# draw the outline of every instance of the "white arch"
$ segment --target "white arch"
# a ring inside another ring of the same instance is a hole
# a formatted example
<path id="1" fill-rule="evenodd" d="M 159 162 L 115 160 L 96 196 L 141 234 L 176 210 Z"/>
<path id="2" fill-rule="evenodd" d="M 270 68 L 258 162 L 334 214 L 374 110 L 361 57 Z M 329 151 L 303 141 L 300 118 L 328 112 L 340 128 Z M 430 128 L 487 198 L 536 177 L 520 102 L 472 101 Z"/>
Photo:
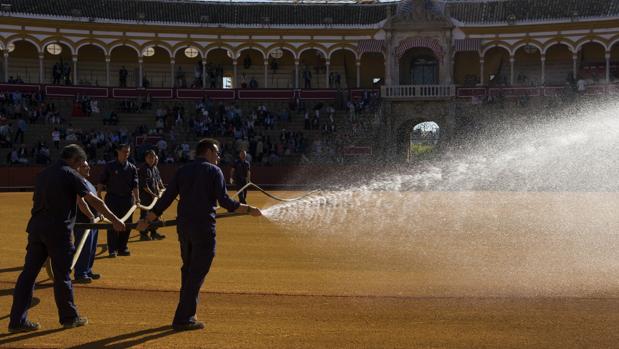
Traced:
<path id="1" fill-rule="evenodd" d="M 534 42 L 525 42 L 521 43 L 513 48 L 513 55 L 515 55 L 520 48 L 527 46 L 532 46 L 538 49 L 538 50 L 540 54 L 543 52 L 543 48 L 541 46 Z"/>
<path id="2" fill-rule="evenodd" d="M 608 46 L 608 50 L 611 51 L 614 45 L 618 43 L 619 41 L 619 37 L 615 38 L 612 42 L 610 42 Z"/>
<path id="3" fill-rule="evenodd" d="M 44 50 L 47 45 L 54 43 L 61 43 L 68 47 L 72 56 L 77 54 L 77 52 L 75 49 L 75 43 L 64 38 L 48 38 L 41 42 L 41 49 Z"/>
<path id="4" fill-rule="evenodd" d="M 235 54 L 234 50 L 231 47 L 218 45 L 217 46 L 213 46 L 207 47 L 204 53 L 204 58 L 207 59 L 210 52 L 217 49 L 222 49 L 226 51 L 230 52 L 231 56 Z"/>
<path id="5" fill-rule="evenodd" d="M 342 50 L 346 50 L 352 52 L 354 56 L 356 61 L 360 61 L 360 57 L 357 51 L 356 52 L 353 48 L 346 46 L 339 46 L 334 49 L 329 51 L 329 56 L 328 54 L 327 59 L 331 60 L 331 55 L 336 52 Z"/>
<path id="6" fill-rule="evenodd" d="M 6 43 L 7 46 L 11 44 L 11 43 L 15 44 L 17 42 L 21 41 L 25 41 L 30 43 L 34 46 L 37 51 L 37 53 L 41 53 L 43 52 L 43 48 L 41 47 L 39 43 L 28 37 L 14 37 L 16 38 L 11 39 L 7 42 Z"/>
<path id="7" fill-rule="evenodd" d="M 604 49 L 605 52 L 608 52 L 610 48 L 605 45 L 607 44 L 598 39 L 591 39 L 582 42 L 576 46 L 575 51 L 575 52 L 579 52 L 584 45 L 590 43 L 597 43 L 601 45 Z"/>
<path id="8" fill-rule="evenodd" d="M 96 42 L 83 42 L 76 47 L 76 54 L 79 54 L 79 51 L 82 47 L 90 45 L 95 46 L 101 48 L 104 54 L 104 56 L 109 56 L 109 54 L 104 46 Z"/>
<path id="9" fill-rule="evenodd" d="M 118 47 L 125 46 L 126 46 L 132 49 L 136 52 L 138 58 L 139 58 L 141 57 L 141 53 L 139 49 L 132 43 L 133 44 L 129 44 L 126 42 L 118 42 L 118 43 L 110 47 L 108 54 L 111 57 L 112 54 L 114 49 Z"/>
<path id="10" fill-rule="evenodd" d="M 175 58 L 179 51 L 182 50 L 183 50 L 191 46 L 191 47 L 195 47 L 199 52 L 201 57 L 203 58 L 205 57 L 203 49 L 200 45 L 194 42 L 190 42 L 192 43 L 187 43 L 187 45 L 182 45 L 178 47 L 174 50 L 172 58 Z"/>
<path id="11" fill-rule="evenodd" d="M 482 50 L 481 57 L 481 58 L 485 58 L 486 53 L 490 50 L 494 48 L 499 47 L 504 48 L 507 52 L 509 56 L 513 56 L 513 53 L 508 45 L 501 43 L 496 43 L 490 46 L 489 46 Z"/>
<path id="12" fill-rule="evenodd" d="M 264 49 L 263 47 L 255 46 L 242 46 L 237 52 L 236 50 L 236 54 L 239 58 L 243 51 L 250 50 L 254 50 L 260 52 L 262 55 L 263 60 L 267 58 L 268 56 L 265 54 Z"/>
<path id="13" fill-rule="evenodd" d="M 267 52 L 266 55 L 267 58 L 271 57 L 271 53 L 276 50 L 279 49 L 280 49 L 283 51 L 287 51 L 291 53 L 293 57 L 294 60 L 296 60 L 299 58 L 296 56 L 296 52 L 290 48 L 285 46 L 281 46 L 283 47 L 274 47 Z"/>
<path id="14" fill-rule="evenodd" d="M 140 47 L 140 52 L 144 52 L 144 50 L 148 47 L 160 48 L 165 50 L 168 54 L 168 58 L 173 59 L 172 53 L 171 49 L 166 46 L 156 42 L 151 41 L 144 44 Z"/>
<path id="15" fill-rule="evenodd" d="M 306 47 L 305 47 L 298 52 L 298 58 L 296 59 L 300 59 L 302 55 L 303 52 L 314 49 L 322 53 L 326 59 L 328 56 L 328 52 L 323 49 L 319 47 L 315 46 L 308 46 Z"/>
<path id="16" fill-rule="evenodd" d="M 558 41 L 551 41 L 549 45 L 545 46 L 542 52 L 542 54 L 544 54 L 545 55 L 550 48 L 559 45 L 563 45 L 567 47 L 570 51 L 571 53 L 575 53 L 577 52 L 572 44 L 569 42 L 561 40 L 556 40 Z"/>

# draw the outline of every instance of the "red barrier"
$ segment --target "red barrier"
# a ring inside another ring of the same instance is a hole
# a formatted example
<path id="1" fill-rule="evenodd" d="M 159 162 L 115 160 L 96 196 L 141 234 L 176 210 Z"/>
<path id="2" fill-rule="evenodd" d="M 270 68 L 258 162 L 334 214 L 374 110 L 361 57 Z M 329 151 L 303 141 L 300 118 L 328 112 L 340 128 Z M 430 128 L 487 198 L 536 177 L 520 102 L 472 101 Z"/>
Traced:
<path id="1" fill-rule="evenodd" d="M 124 88 L 112 88 L 112 97 L 117 98 L 136 98 L 140 96 L 145 97 L 150 94 L 152 99 L 174 99 L 173 89 L 146 89 Z"/>
<path id="2" fill-rule="evenodd" d="M 238 89 L 237 92 L 238 98 L 242 100 L 257 100 L 261 99 L 278 100 L 291 100 L 294 96 L 294 90 L 277 90 L 245 89 Z"/>
<path id="3" fill-rule="evenodd" d="M 231 100 L 235 98 L 235 91 L 230 89 L 223 90 L 221 89 L 207 89 L 203 90 L 197 89 L 177 89 L 176 94 L 177 98 L 182 99 L 195 99 L 210 98 L 214 100 Z"/>
<path id="4" fill-rule="evenodd" d="M 32 94 L 40 91 L 40 87 L 39 85 L 17 84 L 0 84 L 0 92 L 19 92 Z"/>
<path id="5" fill-rule="evenodd" d="M 109 89 L 104 87 L 93 87 L 71 86 L 61 86 L 47 85 L 44 86 L 45 94 L 50 96 L 59 97 L 75 97 L 76 95 L 92 97 L 99 98 L 109 98 Z"/>
<path id="6" fill-rule="evenodd" d="M 300 186 L 321 183 L 328 178 L 343 179 L 350 178 L 350 175 L 362 173 L 367 170 L 367 167 L 361 166 L 332 166 L 304 165 L 302 166 L 256 166 L 252 168 L 252 181 L 259 185 L 290 186 Z M 36 175 L 45 168 L 41 166 L 2 166 L 0 169 L 0 188 L 9 188 L 30 187 L 34 186 Z M 168 183 L 172 178 L 178 166 L 177 165 L 161 164 L 159 167 L 164 182 Z M 103 169 L 103 165 L 94 165 L 91 171 L 91 181 L 96 184 Z M 227 179 L 230 173 L 230 168 L 226 165 L 222 170 Z"/>

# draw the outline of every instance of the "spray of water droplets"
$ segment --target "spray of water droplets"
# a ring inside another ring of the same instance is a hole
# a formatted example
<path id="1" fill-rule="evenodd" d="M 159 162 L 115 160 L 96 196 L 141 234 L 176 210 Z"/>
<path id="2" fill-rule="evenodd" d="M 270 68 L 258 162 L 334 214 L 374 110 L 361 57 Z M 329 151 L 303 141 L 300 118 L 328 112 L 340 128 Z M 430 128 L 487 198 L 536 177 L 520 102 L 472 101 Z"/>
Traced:
<path id="1" fill-rule="evenodd" d="M 389 259 L 398 251 L 406 251 L 405 264 L 428 262 L 428 269 L 438 269 L 454 278 L 475 279 L 489 291 L 504 287 L 502 294 L 559 294 L 578 295 L 609 291 L 609 282 L 616 286 L 608 292 L 618 292 L 619 260 L 614 252 L 618 246 L 619 212 L 617 194 L 619 187 L 619 107 L 615 102 L 568 111 L 568 117 L 555 116 L 538 120 L 531 116 L 528 122 L 448 150 L 440 158 L 403 168 L 384 170 L 364 180 L 351 179 L 344 185 L 328 184 L 328 188 L 298 201 L 276 204 L 263 210 L 265 217 L 291 232 L 291 236 L 342 240 L 354 245 L 381 249 Z M 391 259 L 385 266 L 397 264 Z"/>

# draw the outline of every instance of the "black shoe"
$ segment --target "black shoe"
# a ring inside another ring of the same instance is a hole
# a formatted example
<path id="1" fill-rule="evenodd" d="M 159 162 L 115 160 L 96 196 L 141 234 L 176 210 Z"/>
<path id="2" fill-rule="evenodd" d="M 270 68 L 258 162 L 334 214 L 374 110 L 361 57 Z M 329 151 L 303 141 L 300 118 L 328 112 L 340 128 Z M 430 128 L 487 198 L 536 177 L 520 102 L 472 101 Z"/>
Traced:
<path id="1" fill-rule="evenodd" d="M 118 252 L 118 256 L 130 256 L 131 254 L 129 250 L 123 250 L 125 251 L 120 251 Z"/>
<path id="2" fill-rule="evenodd" d="M 88 324 L 88 318 L 79 316 L 69 322 L 62 323 L 62 326 L 66 329 L 84 326 Z"/>
<path id="3" fill-rule="evenodd" d="M 28 320 L 24 320 L 26 321 L 22 324 L 14 327 L 9 326 L 8 331 L 10 333 L 15 333 L 28 332 L 35 331 L 40 329 L 40 324 L 35 322 L 32 322 Z"/>
<path id="4" fill-rule="evenodd" d="M 92 273 L 88 273 L 88 276 L 93 280 L 97 280 L 101 278 L 101 274 L 94 273 L 90 272 Z"/>
<path id="5" fill-rule="evenodd" d="M 165 239 L 166 236 L 158 233 L 156 232 L 152 232 L 151 234 L 151 238 L 154 240 L 160 240 Z"/>
<path id="6" fill-rule="evenodd" d="M 109 258 L 116 258 L 118 254 L 118 253 L 114 251 L 115 252 L 110 252 L 109 254 Z"/>
<path id="7" fill-rule="evenodd" d="M 73 282 L 73 283 L 82 284 L 87 284 L 92 283 L 93 279 L 91 277 L 87 276 L 79 276 L 81 277 L 76 277 Z"/>
<path id="8" fill-rule="evenodd" d="M 173 330 L 178 331 L 187 331 L 203 329 L 205 328 L 205 324 L 199 321 L 195 321 L 190 323 L 184 324 L 173 324 L 172 326 Z"/>
<path id="9" fill-rule="evenodd" d="M 140 241 L 149 241 L 152 239 L 145 233 L 140 233 Z"/>

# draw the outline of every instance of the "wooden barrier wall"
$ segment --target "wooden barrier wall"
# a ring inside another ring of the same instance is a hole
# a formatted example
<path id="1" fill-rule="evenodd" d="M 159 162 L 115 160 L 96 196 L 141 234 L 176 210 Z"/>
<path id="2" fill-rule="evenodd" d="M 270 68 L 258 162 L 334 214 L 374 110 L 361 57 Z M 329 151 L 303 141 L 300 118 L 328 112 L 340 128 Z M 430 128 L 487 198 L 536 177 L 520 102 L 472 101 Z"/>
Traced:
<path id="1" fill-rule="evenodd" d="M 282 166 L 256 167 L 252 168 L 252 181 L 258 185 L 275 186 L 294 186 L 317 185 L 321 183 L 334 184 L 337 182 L 345 182 L 346 178 L 350 178 L 349 175 L 363 173 L 362 171 L 367 169 L 361 166 L 309 166 Z M 19 188 L 25 188 L 34 186 L 36 175 L 45 168 L 41 166 L 0 166 L 0 188 L 4 189 Z M 171 179 L 177 167 L 176 165 L 163 165 L 159 166 L 164 182 L 168 183 Z M 103 167 L 102 165 L 95 165 L 91 172 L 91 181 L 96 184 Z M 229 167 L 224 167 L 223 170 L 227 179 L 230 173 Z"/>

